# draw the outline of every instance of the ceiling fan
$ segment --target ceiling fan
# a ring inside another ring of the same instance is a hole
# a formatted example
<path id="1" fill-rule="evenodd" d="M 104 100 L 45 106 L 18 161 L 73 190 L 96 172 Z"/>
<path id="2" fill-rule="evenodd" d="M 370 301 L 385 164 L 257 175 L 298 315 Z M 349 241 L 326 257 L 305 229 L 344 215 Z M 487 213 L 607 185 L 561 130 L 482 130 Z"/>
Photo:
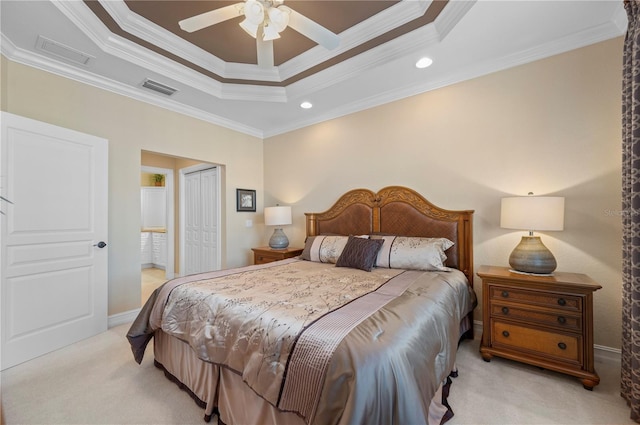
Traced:
<path id="1" fill-rule="evenodd" d="M 207 12 L 179 21 L 180 28 L 185 31 L 192 32 L 244 15 L 245 19 L 239 24 L 243 29 L 256 39 L 258 67 L 267 68 L 274 66 L 273 51 L 273 40 L 281 37 L 280 33 L 288 26 L 298 32 L 322 46 L 330 50 L 336 48 L 339 44 L 341 38 L 337 35 L 310 19 L 288 7 L 283 5 L 284 0 L 246 0 L 243 2 L 237 3 Z"/>

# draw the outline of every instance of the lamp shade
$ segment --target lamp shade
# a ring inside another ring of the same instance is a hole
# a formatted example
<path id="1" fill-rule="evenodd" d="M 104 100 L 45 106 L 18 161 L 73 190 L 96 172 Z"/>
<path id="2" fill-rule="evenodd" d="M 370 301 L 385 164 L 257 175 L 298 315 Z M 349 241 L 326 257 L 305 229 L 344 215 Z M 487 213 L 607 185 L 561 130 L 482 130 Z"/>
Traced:
<path id="1" fill-rule="evenodd" d="M 500 226 L 503 228 L 533 231 L 559 231 L 563 230 L 564 224 L 564 209 L 565 197 L 550 197 L 524 196 L 522 197 L 512 197 L 502 198 Z"/>
<path id="2" fill-rule="evenodd" d="M 281 225 L 288 225 L 292 223 L 291 206 L 276 206 L 274 207 L 268 207 L 264 208 L 264 213 L 265 225 L 272 225 L 276 226 Z"/>

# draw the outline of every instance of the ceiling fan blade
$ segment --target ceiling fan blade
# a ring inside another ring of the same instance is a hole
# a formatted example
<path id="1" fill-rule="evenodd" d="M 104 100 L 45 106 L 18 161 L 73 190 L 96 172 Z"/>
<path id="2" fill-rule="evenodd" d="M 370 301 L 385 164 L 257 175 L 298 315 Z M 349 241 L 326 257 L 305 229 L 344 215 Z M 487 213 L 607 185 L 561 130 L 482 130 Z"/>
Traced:
<path id="1" fill-rule="evenodd" d="M 256 37 L 257 53 L 257 60 L 259 68 L 270 68 L 274 66 L 273 40 L 264 41 L 261 36 Z"/>
<path id="2" fill-rule="evenodd" d="M 182 30 L 189 32 L 193 32 L 219 23 L 242 15 L 242 11 L 244 6 L 244 2 L 240 2 L 204 13 L 179 21 L 179 25 Z"/>
<path id="3" fill-rule="evenodd" d="M 286 6 L 279 6 L 280 9 L 289 13 L 289 19 L 288 26 L 305 36 L 326 48 L 329 50 L 336 48 L 340 42 L 340 37 L 314 21 Z"/>

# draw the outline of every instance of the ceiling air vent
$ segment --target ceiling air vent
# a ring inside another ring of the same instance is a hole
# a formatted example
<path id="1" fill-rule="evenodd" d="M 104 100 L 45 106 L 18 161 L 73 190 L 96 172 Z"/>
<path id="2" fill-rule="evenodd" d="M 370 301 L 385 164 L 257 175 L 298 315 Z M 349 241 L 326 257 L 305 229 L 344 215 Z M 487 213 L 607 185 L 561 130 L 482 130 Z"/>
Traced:
<path id="1" fill-rule="evenodd" d="M 171 87 L 155 81 L 150 79 L 145 79 L 142 84 L 142 87 L 161 93 L 165 95 L 170 96 L 174 94 L 178 90 Z"/>
<path id="2" fill-rule="evenodd" d="M 95 57 L 60 43 L 39 35 L 36 42 L 36 48 L 51 55 L 79 64 L 88 65 L 90 60 L 95 59 Z"/>

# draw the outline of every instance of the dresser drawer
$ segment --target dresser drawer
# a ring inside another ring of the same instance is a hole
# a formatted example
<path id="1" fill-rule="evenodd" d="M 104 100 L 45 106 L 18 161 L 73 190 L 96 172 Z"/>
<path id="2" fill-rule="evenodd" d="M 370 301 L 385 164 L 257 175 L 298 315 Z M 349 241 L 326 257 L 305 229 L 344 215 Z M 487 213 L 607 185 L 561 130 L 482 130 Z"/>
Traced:
<path id="1" fill-rule="evenodd" d="M 527 352 L 544 357 L 549 357 L 559 360 L 578 364 L 582 364 L 582 339 L 580 335 L 570 335 L 541 330 L 498 321 L 492 321 L 492 338 L 496 347 L 499 348 L 500 346 L 514 350 Z"/>
<path id="2" fill-rule="evenodd" d="M 582 303 L 582 297 L 543 291 L 531 291 L 520 289 L 515 289 L 508 287 L 490 286 L 490 298 L 493 300 L 507 300 L 513 302 L 519 302 L 570 311 L 581 312 L 583 308 Z"/>
<path id="3" fill-rule="evenodd" d="M 289 248 L 278 250 L 273 249 L 266 247 L 259 247 L 257 248 L 252 248 L 254 255 L 254 264 L 263 264 L 295 257 L 301 255 L 303 250 L 302 248 Z"/>
<path id="4" fill-rule="evenodd" d="M 257 252 L 254 256 L 254 263 L 257 264 L 263 264 L 276 261 L 283 259 L 284 258 L 278 257 L 276 257 L 263 254 L 257 254 Z"/>
<path id="5" fill-rule="evenodd" d="M 497 301 L 491 302 L 491 316 L 495 318 L 511 319 L 525 321 L 554 327 L 560 329 L 578 332 L 582 332 L 582 316 L 575 313 L 560 311 L 547 311 L 528 309 L 523 305 L 500 303 Z"/>

